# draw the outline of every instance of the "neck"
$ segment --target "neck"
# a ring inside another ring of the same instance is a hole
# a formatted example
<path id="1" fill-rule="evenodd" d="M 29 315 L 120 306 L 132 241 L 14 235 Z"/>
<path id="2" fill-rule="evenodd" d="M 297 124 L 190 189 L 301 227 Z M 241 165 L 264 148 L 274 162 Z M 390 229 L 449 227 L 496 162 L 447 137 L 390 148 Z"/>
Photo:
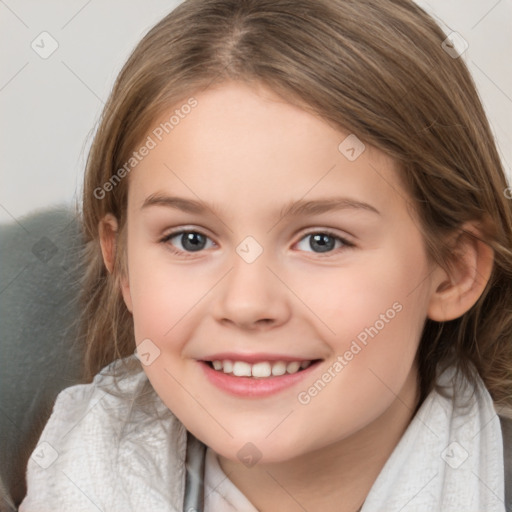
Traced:
<path id="1" fill-rule="evenodd" d="M 321 510 L 325 512 L 358 512 L 377 477 L 408 426 L 418 407 L 418 392 L 415 371 L 411 371 L 399 394 L 383 414 L 360 430 L 336 443 L 280 463 L 258 464 L 249 469 L 240 463 L 218 456 L 220 465 L 228 477 L 260 512 L 271 512 L 277 510 L 284 512 L 304 512 L 304 510 Z"/>

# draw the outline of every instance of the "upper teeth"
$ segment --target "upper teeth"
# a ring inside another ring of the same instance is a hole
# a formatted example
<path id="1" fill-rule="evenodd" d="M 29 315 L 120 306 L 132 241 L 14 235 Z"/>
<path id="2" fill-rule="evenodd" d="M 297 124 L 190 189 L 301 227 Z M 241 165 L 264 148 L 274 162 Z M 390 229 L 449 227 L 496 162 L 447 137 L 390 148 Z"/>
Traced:
<path id="1" fill-rule="evenodd" d="M 282 361 L 270 362 L 260 362 L 252 364 L 242 361 L 220 360 L 216 360 L 211 362 L 215 370 L 222 371 L 225 373 L 232 373 L 236 376 L 261 377 L 278 376 L 283 375 L 286 373 L 292 374 L 298 372 L 300 368 L 305 369 L 311 364 L 311 361 L 295 361 L 286 363 Z"/>

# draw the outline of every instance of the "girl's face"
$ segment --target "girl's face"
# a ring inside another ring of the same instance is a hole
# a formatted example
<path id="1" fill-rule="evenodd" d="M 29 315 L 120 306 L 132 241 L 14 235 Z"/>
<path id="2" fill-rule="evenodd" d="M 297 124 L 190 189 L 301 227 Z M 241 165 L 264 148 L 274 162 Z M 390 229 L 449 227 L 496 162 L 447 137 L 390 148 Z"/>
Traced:
<path id="1" fill-rule="evenodd" d="M 128 274 L 123 285 L 124 300 L 133 314 L 136 342 L 145 372 L 162 400 L 193 434 L 224 457 L 233 460 L 285 461 L 340 442 L 386 417 L 410 417 L 417 402 L 415 355 L 434 288 L 423 240 L 392 160 L 349 133 L 338 131 L 319 118 L 285 102 L 267 89 L 229 82 L 195 96 L 194 108 L 181 108 L 179 104 L 163 114 L 145 140 L 148 149 L 129 176 L 127 243 Z M 167 122 L 177 109 L 181 111 L 166 134 L 159 124 Z"/>

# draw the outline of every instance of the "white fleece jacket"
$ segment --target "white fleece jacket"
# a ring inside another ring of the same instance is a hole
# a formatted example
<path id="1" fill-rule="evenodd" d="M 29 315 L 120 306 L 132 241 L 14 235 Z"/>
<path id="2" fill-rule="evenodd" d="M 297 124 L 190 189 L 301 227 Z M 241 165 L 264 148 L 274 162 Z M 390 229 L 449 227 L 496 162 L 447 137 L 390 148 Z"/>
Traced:
<path id="1" fill-rule="evenodd" d="M 58 395 L 52 414 L 30 459 L 27 470 L 28 493 L 20 507 L 20 512 L 127 512 L 131 511 L 182 512 L 185 489 L 187 431 L 157 396 L 141 367 L 140 371 L 120 381 L 120 388 L 132 398 L 124 400 L 106 391 L 113 389 L 113 377 L 100 372 L 91 384 L 71 386 Z M 436 390 L 429 394 L 410 424 L 376 480 L 362 508 L 362 512 L 504 512 L 504 478 L 501 427 L 490 396 L 479 378 L 473 396 L 466 380 L 455 381 L 453 370 L 448 368 L 438 380 L 450 390 L 460 389 L 460 399 L 443 398 Z M 251 511 L 251 505 L 228 479 L 214 495 L 209 491 L 223 475 L 219 465 L 212 464 L 211 452 L 207 452 L 205 512 L 220 512 L 238 510 Z M 470 400 L 466 410 L 454 405 L 465 398 Z M 140 404 L 150 399 L 150 405 L 145 407 Z M 106 368 L 111 369 L 117 362 Z"/>

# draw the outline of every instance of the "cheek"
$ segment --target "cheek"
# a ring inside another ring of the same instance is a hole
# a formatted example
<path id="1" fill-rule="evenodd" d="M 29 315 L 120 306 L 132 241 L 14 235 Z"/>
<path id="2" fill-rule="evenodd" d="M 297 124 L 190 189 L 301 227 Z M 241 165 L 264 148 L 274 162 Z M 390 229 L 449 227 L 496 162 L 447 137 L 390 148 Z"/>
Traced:
<path id="1" fill-rule="evenodd" d="M 128 258 L 129 264 L 129 280 L 130 292 L 133 308 L 133 314 L 136 342 L 139 343 L 142 339 L 163 340 L 176 322 L 186 313 L 187 305 L 191 303 L 197 293 L 194 288 L 194 283 L 184 283 L 184 277 L 179 266 L 166 265 L 159 248 L 147 248 L 142 243 L 129 246 Z"/>
<path id="2" fill-rule="evenodd" d="M 316 304 L 318 314 L 329 327 L 324 339 L 333 352 L 332 358 L 326 366 L 326 372 L 320 379 L 328 384 L 324 387 L 311 380 L 303 386 L 300 404 L 309 403 L 302 412 L 309 417 L 315 417 L 315 428 L 322 429 L 321 424 L 337 424 L 340 430 L 361 427 L 381 414 L 389 407 L 400 393 L 411 373 L 426 313 L 424 288 L 416 285 L 425 278 L 421 258 L 410 262 L 406 256 L 398 258 L 396 254 L 387 259 L 382 255 L 371 264 L 364 265 L 359 268 L 352 267 L 350 272 L 339 272 L 339 278 L 319 284 L 324 289 L 323 297 L 318 296 Z M 308 299 L 315 299 L 312 293 Z"/>
<path id="3" fill-rule="evenodd" d="M 392 324 L 405 326 L 405 323 L 418 324 L 425 313 L 426 297 L 421 286 L 428 274 L 426 264 L 421 254 L 400 253 L 396 251 L 381 250 L 363 258 L 354 258 L 353 263 L 345 268 L 332 268 L 327 272 L 316 272 L 313 279 L 311 273 L 300 275 L 293 284 L 301 299 L 324 324 L 326 336 L 333 339 L 345 339 L 353 337 L 376 323 L 378 329 L 382 332 L 383 322 L 386 328 Z"/>
<path id="4" fill-rule="evenodd" d="M 386 394 L 388 388 L 398 392 L 412 366 L 425 320 L 428 300 L 426 279 L 428 275 L 426 257 L 413 242 L 410 246 L 398 248 L 398 244 L 391 244 L 386 248 L 357 260 L 347 269 L 339 269 L 323 276 L 317 274 L 314 288 L 307 288 L 305 281 L 297 286 L 305 295 L 304 301 L 321 320 L 322 337 L 330 346 L 335 358 L 342 356 L 343 373 L 346 379 L 361 383 L 359 398 L 378 396 L 380 387 Z M 387 385 L 382 385 L 376 375 Z"/>
<path id="5" fill-rule="evenodd" d="M 180 405 L 187 402 L 187 396 L 179 384 L 188 370 L 182 364 L 182 352 L 187 342 L 193 335 L 194 326 L 188 321 L 195 307 L 205 293 L 204 284 L 200 279 L 194 278 L 192 270 L 185 270 L 183 266 L 166 264 L 161 254 L 154 254 L 150 251 L 134 248 L 131 253 L 129 272 L 130 278 L 130 290 L 132 299 L 135 342 L 138 346 L 141 354 L 150 353 L 149 364 L 143 365 L 143 369 L 157 392 L 171 410 L 180 411 Z"/>

